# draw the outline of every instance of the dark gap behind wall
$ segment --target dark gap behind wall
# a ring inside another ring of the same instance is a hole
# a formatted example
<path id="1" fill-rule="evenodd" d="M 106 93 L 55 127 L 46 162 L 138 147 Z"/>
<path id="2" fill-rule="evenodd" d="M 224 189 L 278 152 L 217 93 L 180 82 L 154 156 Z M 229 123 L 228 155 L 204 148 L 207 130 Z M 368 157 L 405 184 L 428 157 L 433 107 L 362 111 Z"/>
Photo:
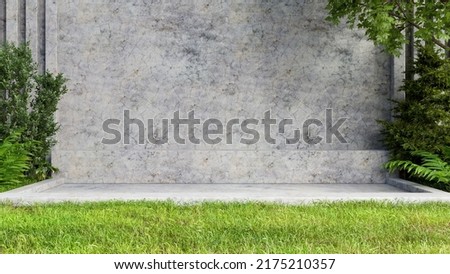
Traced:
<path id="1" fill-rule="evenodd" d="M 45 63 L 46 61 L 45 57 L 46 53 L 46 12 L 45 14 L 46 6 L 46 0 L 38 0 L 38 9 L 37 36 L 38 42 L 37 40 L 38 47 L 37 52 L 38 50 L 37 56 L 38 60 L 37 60 L 39 72 L 43 73 L 46 69 Z"/>
<path id="2" fill-rule="evenodd" d="M 3 44 L 6 40 L 6 0 L 0 0 L 0 44 Z"/>
<path id="3" fill-rule="evenodd" d="M 21 43 L 25 43 L 26 41 L 26 0 L 19 0 L 18 7 L 18 42 Z"/>

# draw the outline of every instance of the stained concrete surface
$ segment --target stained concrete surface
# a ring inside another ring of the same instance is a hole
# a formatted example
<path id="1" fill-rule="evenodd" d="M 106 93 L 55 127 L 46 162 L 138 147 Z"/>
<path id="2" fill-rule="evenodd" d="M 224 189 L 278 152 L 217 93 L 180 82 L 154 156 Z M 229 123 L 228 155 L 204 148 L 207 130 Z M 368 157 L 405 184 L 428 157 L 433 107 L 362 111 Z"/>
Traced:
<path id="1" fill-rule="evenodd" d="M 383 200 L 390 201 L 422 202 L 429 201 L 450 201 L 450 193 L 421 186 L 416 187 L 414 183 L 406 183 L 410 187 L 400 187 L 389 184 L 134 184 L 130 183 L 118 184 L 86 184 L 64 183 L 64 180 L 50 180 L 45 182 L 0 194 L 0 201 L 9 201 L 17 203 L 52 202 L 70 201 L 74 202 L 119 200 L 123 201 L 138 200 L 172 200 L 178 202 L 229 201 L 249 201 L 295 203 L 305 203 L 319 201 Z M 412 185 L 416 191 L 410 192 Z"/>

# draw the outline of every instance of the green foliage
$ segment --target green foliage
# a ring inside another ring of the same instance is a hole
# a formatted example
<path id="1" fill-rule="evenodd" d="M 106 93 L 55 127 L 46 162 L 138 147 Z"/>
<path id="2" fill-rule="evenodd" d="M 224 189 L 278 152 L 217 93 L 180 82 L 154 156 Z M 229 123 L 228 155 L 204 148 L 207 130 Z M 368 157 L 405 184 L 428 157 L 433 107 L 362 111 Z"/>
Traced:
<path id="1" fill-rule="evenodd" d="M 407 160 L 394 160 L 389 162 L 385 164 L 385 167 L 392 172 L 396 170 L 403 170 L 407 172 L 410 176 L 419 178 L 429 182 L 444 183 L 445 189 L 450 190 L 450 147 L 446 147 L 443 151 L 443 156 L 424 151 L 419 151 L 411 152 L 412 155 L 417 156 L 421 158 L 421 164 L 417 164 L 411 161 Z"/>
<path id="2" fill-rule="evenodd" d="M 418 76 L 413 80 L 407 80 L 402 88 L 406 95 L 406 99 L 402 101 L 395 101 L 394 114 L 394 121 L 380 121 L 383 126 L 382 132 L 386 146 L 390 151 L 392 160 L 406 160 L 418 163 L 417 155 L 413 155 L 410 151 L 425 151 L 442 156 L 442 152 L 444 148 L 450 146 L 450 60 L 441 59 L 431 48 L 419 47 L 418 57 L 414 65 L 413 72 Z"/>
<path id="3" fill-rule="evenodd" d="M 55 143 L 54 136 L 59 127 L 54 118 L 54 114 L 57 108 L 57 104 L 60 98 L 67 90 L 65 84 L 66 80 L 61 74 L 55 75 L 48 72 L 39 73 L 36 66 L 33 62 L 31 52 L 29 48 L 26 44 L 18 46 L 7 43 L 0 48 L 0 139 L 5 138 L 17 130 L 22 130 L 22 134 L 19 141 L 23 143 L 34 142 L 31 151 L 33 156 L 30 162 L 30 168 L 28 172 L 29 179 L 37 180 L 42 180 L 48 178 L 55 169 L 50 164 L 47 160 L 51 148 Z"/>
<path id="4" fill-rule="evenodd" d="M 407 98 L 403 101 L 395 101 L 394 116 L 394 121 L 380 121 L 383 127 L 382 132 L 385 143 L 391 153 L 391 161 L 385 165 L 391 171 L 397 170 L 406 171 L 404 175 L 420 179 L 424 183 L 436 182 L 448 184 L 449 177 L 448 156 L 444 154 L 450 145 L 450 61 L 444 57 L 445 51 L 450 51 L 450 47 L 443 41 L 450 39 L 450 0 L 422 0 L 329 0 L 327 7 L 329 14 L 327 19 L 337 25 L 344 17 L 350 26 L 365 30 L 367 37 L 378 45 L 383 46 L 388 52 L 397 56 L 401 53 L 405 44 L 409 43 L 404 34 L 406 30 L 414 30 L 413 34 L 418 46 L 418 57 L 414 64 L 413 69 L 407 71 L 413 79 L 408 78 L 401 89 Z"/>
<path id="5" fill-rule="evenodd" d="M 3 140 L 0 141 L 0 184 L 9 184 L 13 183 L 16 184 L 21 182 L 25 177 L 24 173 L 30 168 L 29 163 L 31 159 L 30 154 L 28 150 L 30 146 L 29 144 L 24 144 L 19 142 L 20 134 L 15 132 Z"/>
<path id="6" fill-rule="evenodd" d="M 450 48 L 440 41 L 450 39 L 450 1 L 446 0 L 439 1 L 419 0 L 412 1 L 398 0 L 329 0 L 327 7 L 329 13 L 328 20 L 336 24 L 345 18 L 351 27 L 357 27 L 366 31 L 367 37 L 378 45 L 384 46 L 387 51 L 395 55 L 399 56 L 404 44 L 408 43 L 402 32 L 409 26 L 413 26 L 416 30 L 414 34 L 416 40 L 427 43 L 436 45 L 442 49 L 448 49 Z"/>

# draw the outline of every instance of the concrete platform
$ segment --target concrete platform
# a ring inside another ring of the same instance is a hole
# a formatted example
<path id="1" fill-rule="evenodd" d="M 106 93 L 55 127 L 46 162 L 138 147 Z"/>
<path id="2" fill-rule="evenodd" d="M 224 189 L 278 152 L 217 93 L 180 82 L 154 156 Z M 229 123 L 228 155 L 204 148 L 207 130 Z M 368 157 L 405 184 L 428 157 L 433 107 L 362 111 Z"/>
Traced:
<path id="1" fill-rule="evenodd" d="M 438 201 L 450 202 L 450 193 L 441 191 L 399 179 L 389 179 L 387 184 L 128 184 L 82 184 L 64 183 L 64 179 L 53 179 L 0 194 L 0 201 L 18 203 L 53 202 L 70 201 L 74 202 L 120 200 L 171 200 L 179 202 L 224 201 L 253 201 L 291 203 L 305 203 L 319 201 L 337 201 L 370 200 L 417 202 Z"/>

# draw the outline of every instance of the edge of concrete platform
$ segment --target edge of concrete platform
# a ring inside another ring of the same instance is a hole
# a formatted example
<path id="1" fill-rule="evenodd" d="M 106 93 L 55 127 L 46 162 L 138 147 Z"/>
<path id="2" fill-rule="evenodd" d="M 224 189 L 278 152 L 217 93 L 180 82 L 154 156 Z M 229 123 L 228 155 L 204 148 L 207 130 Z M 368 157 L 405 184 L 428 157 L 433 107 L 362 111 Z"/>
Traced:
<path id="1" fill-rule="evenodd" d="M 312 197 L 292 198 L 267 197 L 261 198 L 232 198 L 228 197 L 222 198 L 191 198 L 169 197 L 155 197 L 151 198 L 145 197 L 100 197 L 74 197 L 70 198 L 58 197 L 11 197 L 3 201 L 21 205 L 43 204 L 68 202 L 73 203 L 102 202 L 137 202 L 141 201 L 154 202 L 173 202 L 177 204 L 195 204 L 213 202 L 228 202 L 247 203 L 251 202 L 264 203 L 289 204 L 295 205 L 298 204 L 311 204 L 325 202 L 368 202 L 375 201 L 373 202 L 400 203 L 422 203 L 437 202 L 450 203 L 450 197 L 407 197 L 359 196 L 337 197 L 331 197 L 327 196 L 323 197 L 317 196 Z"/>
<path id="2" fill-rule="evenodd" d="M 0 192 L 0 197 L 9 194 L 19 194 L 32 193 L 41 192 L 58 186 L 63 184 L 64 182 L 64 178 L 57 177 L 59 178 L 53 178 L 42 181 L 28 185 L 11 190 L 1 193 Z"/>
<path id="3" fill-rule="evenodd" d="M 441 196 L 446 196 L 450 197 L 450 193 L 437 189 L 423 185 L 410 181 L 398 178 L 392 178 L 388 177 L 386 181 L 387 184 L 412 193 L 429 193 Z"/>
<path id="4" fill-rule="evenodd" d="M 138 193 L 125 194 L 110 193 L 104 196 L 96 194 L 62 196 L 49 193 L 41 193 L 47 190 L 68 183 L 64 177 L 58 177 L 19 188 L 6 192 L 0 194 L 0 202 L 11 202 L 19 204 L 48 203 L 71 202 L 116 201 L 134 201 L 138 200 L 157 201 L 173 201 L 179 203 L 192 203 L 212 201 L 233 202 L 260 202 L 294 204 L 300 204 L 320 202 L 367 201 L 406 202 L 412 203 L 433 202 L 450 202 L 450 193 L 398 178 L 387 178 L 386 184 L 403 190 L 404 194 L 356 193 L 341 193 L 339 194 L 319 193 L 309 196 L 301 197 L 283 197 L 271 194 L 261 197 L 229 197 L 217 195 L 212 195 L 188 196 L 186 197 L 180 196 L 176 193 L 157 193 L 151 197 Z"/>

